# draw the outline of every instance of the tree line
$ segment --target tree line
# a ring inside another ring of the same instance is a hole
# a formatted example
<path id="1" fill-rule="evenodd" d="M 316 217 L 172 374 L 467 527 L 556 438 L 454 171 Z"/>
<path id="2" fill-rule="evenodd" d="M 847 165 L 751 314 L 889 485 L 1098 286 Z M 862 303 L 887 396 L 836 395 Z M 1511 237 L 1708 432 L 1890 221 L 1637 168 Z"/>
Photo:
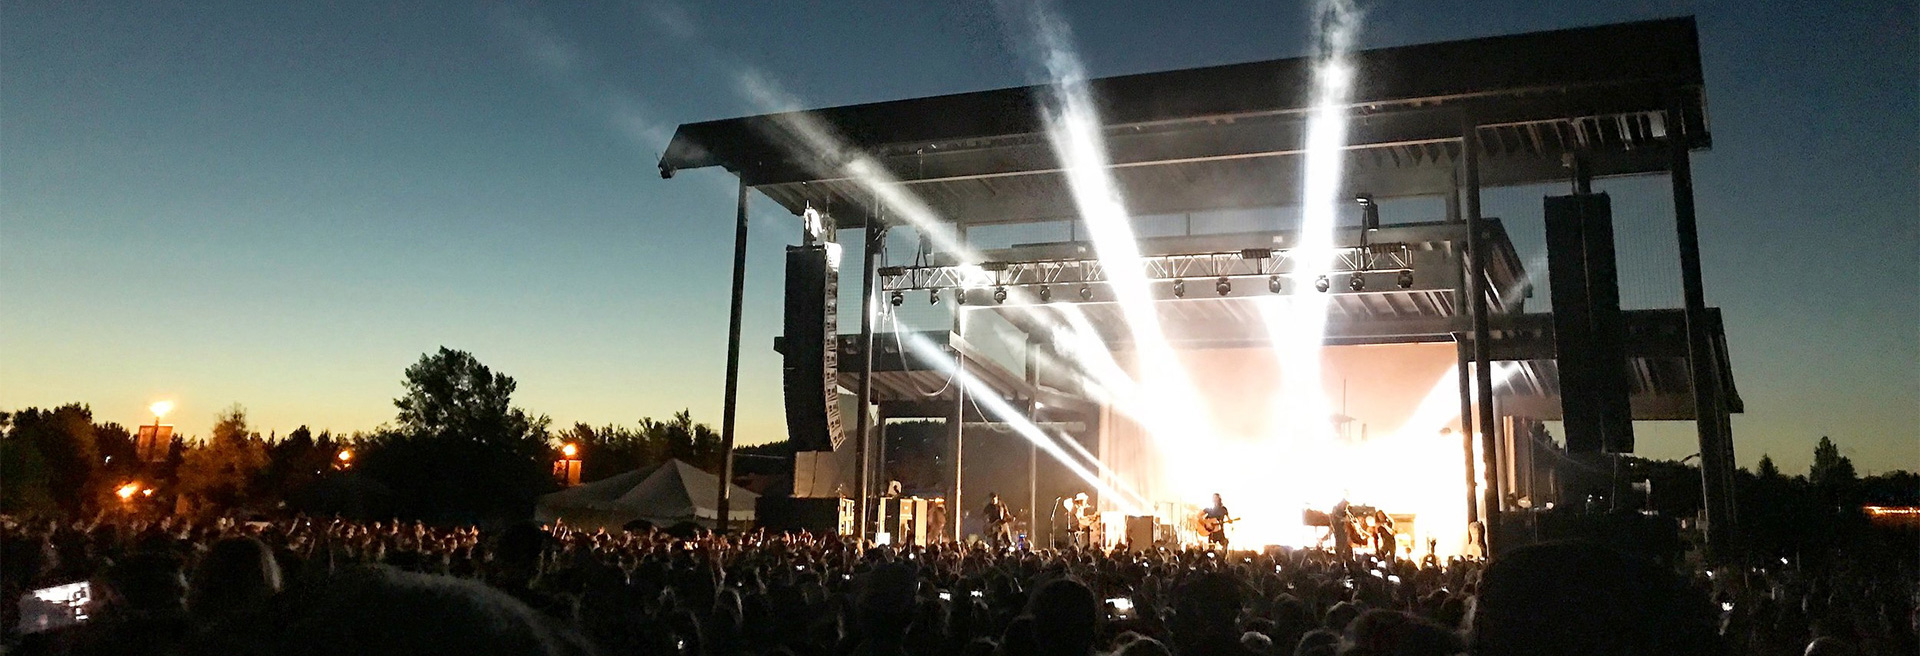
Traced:
<path id="1" fill-rule="evenodd" d="M 251 426 L 245 408 L 237 404 L 220 412 L 205 441 L 175 436 L 163 460 L 145 464 L 137 459 L 135 433 L 114 422 L 96 422 L 89 406 L 77 403 L 50 409 L 30 408 L 0 413 L 0 468 L 7 480 L 0 488 L 0 513 L 76 516 L 105 512 L 180 512 L 276 515 L 297 512 L 475 522 L 524 517 L 537 495 L 559 488 L 552 469 L 560 444 L 574 444 L 587 481 L 678 458 L 708 471 L 718 471 L 722 458 L 719 433 L 684 410 L 665 420 L 642 418 L 636 426 L 578 424 L 556 431 L 549 418 L 512 405 L 516 380 L 483 364 L 470 353 L 443 347 L 405 369 L 394 421 L 371 431 L 340 434 L 300 427 L 284 435 L 263 435 Z"/>

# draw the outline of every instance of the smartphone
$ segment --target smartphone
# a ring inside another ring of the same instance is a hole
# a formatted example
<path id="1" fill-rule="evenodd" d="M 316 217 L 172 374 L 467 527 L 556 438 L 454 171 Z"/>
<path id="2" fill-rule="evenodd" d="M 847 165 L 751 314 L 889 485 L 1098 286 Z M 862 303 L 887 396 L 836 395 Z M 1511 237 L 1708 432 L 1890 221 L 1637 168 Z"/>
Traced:
<path id="1" fill-rule="evenodd" d="M 20 633 L 37 633 L 81 624 L 87 620 L 91 611 L 93 596 L 90 583 L 86 581 L 72 583 L 34 590 L 22 595 L 19 607 Z"/>
<path id="2" fill-rule="evenodd" d="M 983 598 L 984 596 L 983 592 L 979 590 L 975 590 L 971 592 L 971 596 L 975 598 Z"/>
<path id="3" fill-rule="evenodd" d="M 952 596 L 950 592 L 943 591 L 938 593 L 939 599 L 943 601 L 952 601 Z"/>
<path id="4" fill-rule="evenodd" d="M 1118 618 L 1130 617 L 1134 606 L 1130 598 L 1126 597 L 1114 597 L 1106 600 L 1106 604 L 1111 610 L 1111 616 Z"/>

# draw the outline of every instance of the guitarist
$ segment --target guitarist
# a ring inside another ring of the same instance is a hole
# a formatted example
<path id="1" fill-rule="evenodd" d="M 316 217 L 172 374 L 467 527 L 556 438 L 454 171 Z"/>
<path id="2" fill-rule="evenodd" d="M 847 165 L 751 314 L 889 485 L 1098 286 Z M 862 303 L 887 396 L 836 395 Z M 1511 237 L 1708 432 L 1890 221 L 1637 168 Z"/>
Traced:
<path id="1" fill-rule="evenodd" d="M 1012 525 L 1015 517 L 995 493 L 989 492 L 989 501 L 982 513 L 987 529 L 987 539 L 995 548 L 1004 549 L 1013 546 L 1013 534 Z"/>
<path id="2" fill-rule="evenodd" d="M 1213 493 L 1212 498 L 1212 505 L 1199 513 L 1199 523 L 1202 529 L 1208 533 L 1208 539 L 1210 543 L 1219 545 L 1223 550 L 1228 549 L 1229 541 L 1225 531 L 1225 525 L 1233 520 L 1219 493 Z"/>

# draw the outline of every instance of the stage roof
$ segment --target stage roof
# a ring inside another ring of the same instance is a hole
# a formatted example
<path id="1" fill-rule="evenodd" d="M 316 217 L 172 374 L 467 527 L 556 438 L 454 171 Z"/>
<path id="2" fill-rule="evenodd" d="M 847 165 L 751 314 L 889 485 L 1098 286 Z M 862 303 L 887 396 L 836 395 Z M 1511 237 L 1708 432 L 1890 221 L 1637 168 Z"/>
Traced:
<path id="1" fill-rule="evenodd" d="M 1580 152 L 1594 178 L 1659 173 L 1668 168 L 1667 144 L 1676 127 L 1690 149 L 1711 145 L 1695 21 L 1679 18 L 1368 50 L 1353 56 L 1358 69 L 1349 138 L 1348 188 L 1382 197 L 1448 194 L 1465 116 L 1478 125 L 1483 186 L 1556 182 L 1570 177 L 1561 155 Z M 1070 218 L 1076 214 L 1057 161 L 1042 132 L 1041 112 L 1050 88 L 1031 86 L 686 124 L 679 127 L 660 162 L 662 174 L 721 165 L 795 213 L 808 204 L 827 210 L 841 226 L 860 225 L 872 211 L 872 191 L 851 177 L 849 163 L 863 160 L 905 185 L 941 219 L 964 225 Z M 1313 61 L 1295 58 L 1104 78 L 1089 82 L 1100 108 L 1114 173 L 1132 213 L 1142 215 L 1295 204 Z M 1670 106 L 1680 111 L 1679 127 L 1666 120 Z"/>

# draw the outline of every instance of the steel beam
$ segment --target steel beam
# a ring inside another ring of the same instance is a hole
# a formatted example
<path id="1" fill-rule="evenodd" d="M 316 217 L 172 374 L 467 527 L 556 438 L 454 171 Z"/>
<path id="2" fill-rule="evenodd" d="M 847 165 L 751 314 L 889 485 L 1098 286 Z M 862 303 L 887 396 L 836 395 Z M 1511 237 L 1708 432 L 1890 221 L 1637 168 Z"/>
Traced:
<path id="1" fill-rule="evenodd" d="M 1466 195 L 1464 201 L 1469 238 L 1468 257 L 1469 302 L 1470 306 L 1478 402 L 1476 427 L 1482 446 L 1488 480 L 1484 515 L 1489 549 L 1494 548 L 1494 536 L 1499 534 L 1502 512 L 1501 477 L 1498 465 L 1491 378 L 1491 335 L 1488 316 L 1487 266 L 1490 256 L 1480 224 L 1482 220 L 1481 183 L 1479 165 L 1481 147 L 1477 125 L 1470 118 L 1463 120 L 1463 143 L 1462 170 Z"/>
<path id="2" fill-rule="evenodd" d="M 872 398 L 872 383 L 874 343 L 872 322 L 875 306 L 876 261 L 880 248 L 881 236 L 880 222 L 871 222 L 863 232 L 862 293 L 860 306 L 861 318 L 858 350 L 862 362 L 856 394 L 855 457 L 858 463 L 856 473 L 857 500 L 861 511 L 858 528 L 860 536 L 865 539 L 867 535 L 869 514 L 875 510 L 870 506 L 872 485 L 870 479 L 871 461 L 869 450 L 870 403 Z"/>
<path id="3" fill-rule="evenodd" d="M 721 439 L 722 461 L 716 504 L 716 532 L 726 534 L 730 510 L 730 496 L 736 423 L 741 331 L 748 228 L 749 187 L 743 179 L 739 185 L 737 194 L 736 227 L 732 273 L 729 324 Z"/>
<path id="4" fill-rule="evenodd" d="M 1722 423 L 1725 416 L 1721 401 L 1721 384 L 1705 304 L 1689 152 L 1685 147 L 1669 148 L 1671 177 L 1687 330 L 1690 368 L 1695 409 L 1706 516 L 1707 556 L 1714 563 L 1730 562 L 1734 558 L 1730 448 L 1721 441 L 1731 434 Z M 1677 101 L 1671 109 L 1675 116 L 1682 111 Z"/>

